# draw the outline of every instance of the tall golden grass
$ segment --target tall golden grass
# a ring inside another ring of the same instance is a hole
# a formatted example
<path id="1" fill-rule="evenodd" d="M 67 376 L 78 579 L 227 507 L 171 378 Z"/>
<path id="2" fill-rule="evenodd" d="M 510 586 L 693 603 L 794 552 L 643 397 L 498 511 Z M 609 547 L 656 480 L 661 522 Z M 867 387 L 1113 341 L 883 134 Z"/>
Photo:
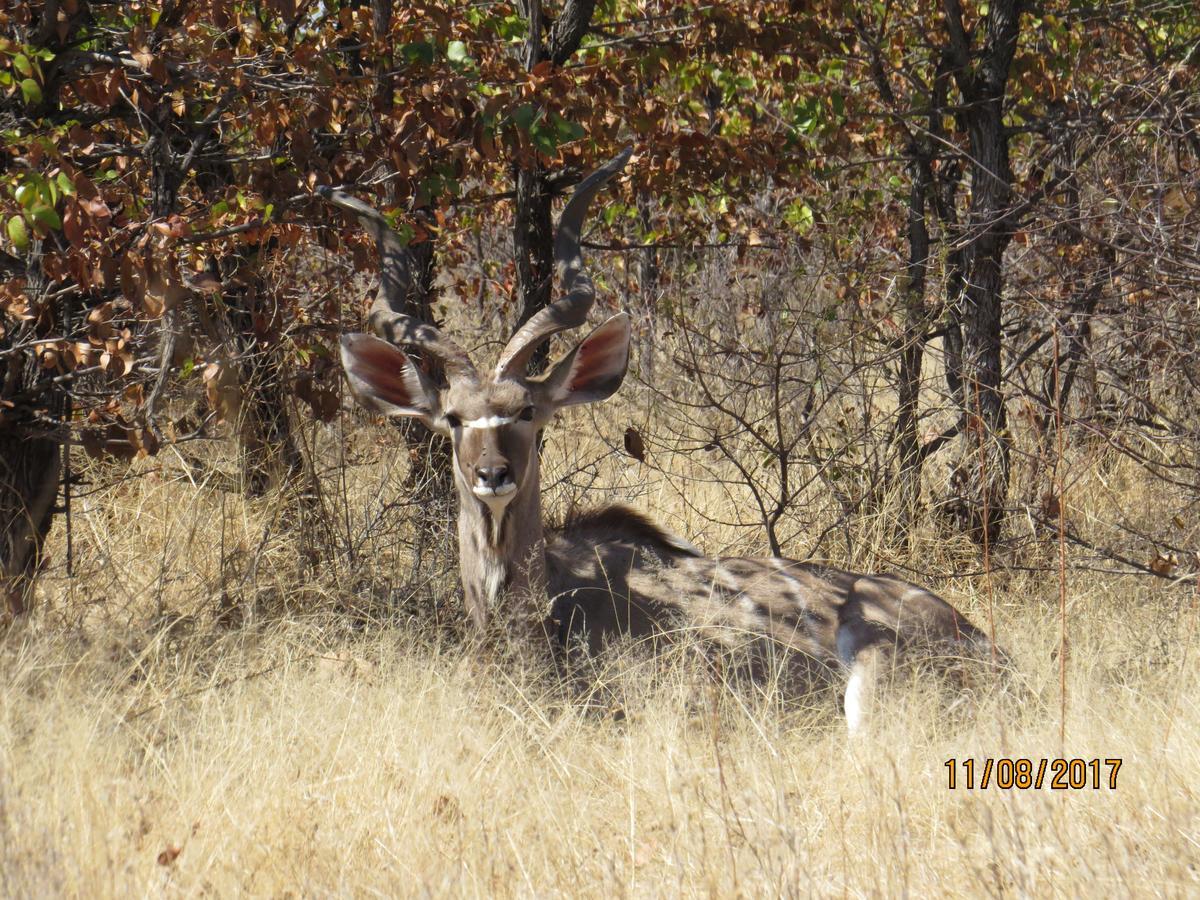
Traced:
<path id="1" fill-rule="evenodd" d="M 384 428 L 349 425 L 343 470 L 340 432 L 312 428 L 313 443 L 329 464 L 324 516 L 355 550 L 312 564 L 302 551 L 294 505 L 279 497 L 248 503 L 210 474 L 227 461 L 215 447 L 204 465 L 181 465 L 172 452 L 121 471 L 98 466 L 72 513 L 72 575 L 67 575 L 64 523 L 57 525 L 35 615 L 0 636 L 0 895 L 13 897 L 169 895 L 738 896 L 847 895 L 1195 895 L 1200 889 L 1200 611 L 1189 589 L 1090 571 L 1070 557 L 1065 720 L 1060 708 L 1058 584 L 1053 572 L 1015 569 L 951 578 L 969 553 L 930 529 L 901 552 L 870 532 L 838 562 L 878 568 L 906 559 L 947 575 L 935 585 L 980 625 L 994 615 L 997 634 L 1014 659 L 1022 691 L 973 694 L 948 711 L 943 696 L 919 687 L 889 696 L 868 734 L 851 741 L 833 702 L 798 702 L 721 685 L 689 665 L 657 666 L 635 651 L 603 661 L 601 703 L 587 703 L 517 656 L 474 652 L 460 638 L 453 571 L 426 564 L 415 589 L 402 511 L 387 506 L 401 494 L 405 465 Z M 762 551 L 761 537 L 716 526 L 695 511 L 730 501 L 727 488 L 678 483 L 599 449 L 589 413 L 576 413 L 548 442 L 546 482 L 551 513 L 585 497 L 629 500 L 714 551 Z M 1077 790 L 974 788 L 949 789 L 946 761 L 973 758 L 1120 758 L 1116 786 Z M 1091 504 L 1118 502 L 1156 512 L 1152 486 L 1119 465 L 1074 482 L 1072 516 L 1092 516 Z M 622 422 L 600 419 L 600 434 L 615 444 Z"/>

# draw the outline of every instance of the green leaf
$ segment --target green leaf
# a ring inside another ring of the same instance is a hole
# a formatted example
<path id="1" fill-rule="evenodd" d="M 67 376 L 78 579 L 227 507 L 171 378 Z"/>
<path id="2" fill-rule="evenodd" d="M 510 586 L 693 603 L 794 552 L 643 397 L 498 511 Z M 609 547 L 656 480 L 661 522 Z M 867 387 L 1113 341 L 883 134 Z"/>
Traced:
<path id="1" fill-rule="evenodd" d="M 601 216 L 606 225 L 611 226 L 613 223 L 622 212 L 622 205 L 618 203 L 606 203 L 601 211 Z"/>
<path id="2" fill-rule="evenodd" d="M 23 181 L 16 189 L 14 194 L 15 198 L 20 205 L 25 208 L 29 208 L 37 198 L 38 193 L 35 185 L 28 181 Z"/>
<path id="3" fill-rule="evenodd" d="M 20 215 L 16 215 L 9 219 L 7 226 L 7 232 L 10 240 L 17 249 L 22 251 L 28 248 L 30 242 L 28 230 L 24 220 Z"/>
<path id="4" fill-rule="evenodd" d="M 20 82 L 22 94 L 27 105 L 36 105 L 41 103 L 43 98 L 41 87 L 31 78 L 26 78 Z"/>
<path id="5" fill-rule="evenodd" d="M 403 44 L 399 47 L 401 55 L 406 62 L 429 64 L 433 63 L 436 49 L 433 43 L 426 41 Z"/>
<path id="6" fill-rule="evenodd" d="M 31 209 L 29 214 L 33 221 L 44 228 L 49 229 L 58 230 L 62 228 L 62 223 L 58 214 L 52 207 L 44 205 L 38 205 Z"/>
<path id="7" fill-rule="evenodd" d="M 402 245 L 407 246 L 412 239 L 415 233 L 413 228 L 407 223 L 401 220 L 402 211 L 398 209 L 389 211 L 383 211 L 382 215 L 388 222 L 390 227 L 397 235 Z"/>
<path id="8" fill-rule="evenodd" d="M 183 361 L 180 371 L 180 379 L 187 379 L 193 372 L 195 368 L 195 362 L 193 358 L 189 357 Z"/>
<path id="9" fill-rule="evenodd" d="M 450 41 L 447 47 L 446 56 L 451 62 L 462 63 L 469 60 L 466 44 L 461 41 Z"/>
<path id="10" fill-rule="evenodd" d="M 795 201 L 786 209 L 784 217 L 785 222 L 801 234 L 807 233 L 813 226 L 815 222 L 815 217 L 812 209 L 802 201 Z"/>
<path id="11" fill-rule="evenodd" d="M 61 193 L 66 196 L 73 196 L 76 191 L 74 184 L 65 172 L 60 172 L 57 176 L 55 180 Z"/>
<path id="12" fill-rule="evenodd" d="M 29 77 L 33 75 L 33 67 L 28 57 L 23 54 L 17 54 L 13 60 L 13 66 L 23 75 Z"/>
<path id="13" fill-rule="evenodd" d="M 562 144 L 582 138 L 585 132 L 582 126 L 566 119 L 559 114 L 555 113 L 553 117 L 554 127 L 556 132 L 557 143 Z"/>
<path id="14" fill-rule="evenodd" d="M 529 131 L 535 120 L 537 119 L 539 111 L 531 104 L 525 104 L 514 110 L 512 114 L 512 119 L 515 125 L 522 130 Z"/>

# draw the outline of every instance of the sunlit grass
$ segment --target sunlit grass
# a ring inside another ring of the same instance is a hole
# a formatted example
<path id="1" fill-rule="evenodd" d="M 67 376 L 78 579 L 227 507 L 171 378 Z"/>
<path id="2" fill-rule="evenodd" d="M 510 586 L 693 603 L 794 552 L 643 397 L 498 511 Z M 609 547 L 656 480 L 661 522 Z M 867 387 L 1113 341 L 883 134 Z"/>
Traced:
<path id="1" fill-rule="evenodd" d="M 1007 571 L 940 581 L 938 587 L 979 624 L 994 614 L 998 636 L 1017 662 L 1019 691 L 973 694 L 950 711 L 933 690 L 910 690 L 890 697 L 868 735 L 850 740 L 833 702 L 795 703 L 717 684 L 696 665 L 654 665 L 641 652 L 603 661 L 592 702 L 557 683 L 537 663 L 469 650 L 455 621 L 438 623 L 407 598 L 403 513 L 385 507 L 401 489 L 403 468 L 377 430 L 351 433 L 353 464 L 325 511 L 358 550 L 312 567 L 300 551 L 294 515 L 277 499 L 252 503 L 181 474 L 167 459 L 140 463 L 127 479 L 105 486 L 113 471 L 96 470 L 97 491 L 73 509 L 73 576 L 65 571 L 65 534 L 57 527 L 35 614 L 0 639 L 0 895 L 22 896 L 430 894 L 482 896 L 875 895 L 1186 895 L 1200 890 L 1200 612 L 1187 589 L 1071 569 L 1065 719 L 1060 691 L 1058 584 L 1053 573 Z M 1121 758 L 1116 790 L 948 790 L 946 760 L 970 758 Z M 682 505 L 677 484 L 613 454 L 594 469 L 601 497 L 633 502 L 713 549 L 754 549 L 754 535 L 724 531 L 695 514 L 710 498 L 698 487 Z M 603 453 L 589 417 L 568 419 L 547 446 L 547 482 Z M 954 561 L 933 532 L 912 537 L 921 566 L 951 573 Z M 453 571 L 431 589 L 455 610 Z M 551 512 L 560 512 L 570 498 L 563 485 L 548 492 Z M 620 436 L 621 413 L 600 420 L 603 434 Z M 317 437 L 332 447 L 337 430 Z"/>

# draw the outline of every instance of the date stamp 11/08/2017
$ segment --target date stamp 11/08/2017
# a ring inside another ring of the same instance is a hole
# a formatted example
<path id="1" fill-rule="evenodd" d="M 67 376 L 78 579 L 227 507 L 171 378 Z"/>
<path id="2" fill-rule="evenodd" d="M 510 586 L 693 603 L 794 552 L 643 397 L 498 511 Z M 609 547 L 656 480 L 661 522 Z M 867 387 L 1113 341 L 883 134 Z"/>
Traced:
<path id="1" fill-rule="evenodd" d="M 988 757 L 978 761 L 972 758 L 952 758 L 943 763 L 948 772 L 948 788 L 969 790 L 995 788 L 1003 790 L 1040 790 L 1045 786 L 1053 790 L 1116 789 L 1118 773 L 1122 764 L 1122 758 L 1065 759 L 995 758 Z"/>

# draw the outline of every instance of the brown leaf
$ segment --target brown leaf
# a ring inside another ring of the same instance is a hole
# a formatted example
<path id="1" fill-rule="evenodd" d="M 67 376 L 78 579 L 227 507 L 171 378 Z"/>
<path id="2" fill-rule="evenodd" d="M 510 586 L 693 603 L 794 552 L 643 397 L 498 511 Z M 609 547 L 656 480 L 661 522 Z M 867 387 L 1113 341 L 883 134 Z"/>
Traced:
<path id="1" fill-rule="evenodd" d="M 63 233 L 72 244 L 78 244 L 82 242 L 84 237 L 84 229 L 80 215 L 80 208 L 78 202 L 71 200 L 65 205 L 63 217 Z"/>
<path id="2" fill-rule="evenodd" d="M 133 254 L 123 254 L 120 265 L 120 282 L 123 295 L 131 303 L 135 305 L 141 305 L 144 298 L 144 281 L 143 272 L 140 268 L 134 269 Z"/>
<path id="3" fill-rule="evenodd" d="M 114 303 L 110 301 L 100 304 L 89 311 L 86 318 L 89 323 L 93 325 L 105 324 L 109 322 L 114 318 L 115 312 Z"/>
<path id="4" fill-rule="evenodd" d="M 81 208 L 94 218 L 104 219 L 111 218 L 112 212 L 105 202 L 100 197 L 90 198 L 81 196 L 78 202 Z"/>
<path id="5" fill-rule="evenodd" d="M 188 289 L 181 282 L 176 273 L 168 271 L 148 270 L 145 289 L 144 304 L 150 315 L 157 317 L 166 310 L 181 307 L 188 294 Z"/>
<path id="6" fill-rule="evenodd" d="M 624 448 L 627 454 L 634 459 L 640 462 L 645 462 L 645 446 L 644 441 L 638 430 L 632 426 L 626 428 L 624 435 Z"/>
<path id="7" fill-rule="evenodd" d="M 133 428 L 128 431 L 128 439 L 131 446 L 135 449 L 138 456 L 151 456 L 157 453 L 160 445 L 158 439 L 148 428 Z"/>
<path id="8" fill-rule="evenodd" d="M 1179 560 L 1177 554 L 1173 552 L 1164 553 L 1156 550 L 1154 558 L 1150 562 L 1150 569 L 1156 574 L 1165 577 L 1170 577 L 1174 575 L 1179 566 Z"/>
<path id="9" fill-rule="evenodd" d="M 236 421 L 240 410 L 241 396 L 237 368 L 230 360 L 213 361 L 206 366 L 202 374 L 209 406 L 214 411 L 218 423 Z"/>
<path id="10" fill-rule="evenodd" d="M 169 866 L 173 864 L 180 854 L 182 848 L 174 844 L 168 844 L 167 847 L 160 852 L 157 857 L 157 863 L 161 866 Z"/>
<path id="11" fill-rule="evenodd" d="M 192 273 L 187 280 L 189 287 L 206 294 L 217 294 L 221 292 L 222 286 L 220 279 L 216 275 L 206 270 L 200 272 Z"/>
<path id="12" fill-rule="evenodd" d="M 306 372 L 297 376 L 294 389 L 297 397 L 310 406 L 313 412 L 320 421 L 330 421 L 335 417 L 340 408 L 340 400 L 335 386 L 319 382 Z"/>
<path id="13" fill-rule="evenodd" d="M 456 821 L 462 818 L 462 812 L 459 803 L 451 796 L 445 794 L 441 794 L 435 798 L 432 805 L 434 814 L 443 820 Z"/>

